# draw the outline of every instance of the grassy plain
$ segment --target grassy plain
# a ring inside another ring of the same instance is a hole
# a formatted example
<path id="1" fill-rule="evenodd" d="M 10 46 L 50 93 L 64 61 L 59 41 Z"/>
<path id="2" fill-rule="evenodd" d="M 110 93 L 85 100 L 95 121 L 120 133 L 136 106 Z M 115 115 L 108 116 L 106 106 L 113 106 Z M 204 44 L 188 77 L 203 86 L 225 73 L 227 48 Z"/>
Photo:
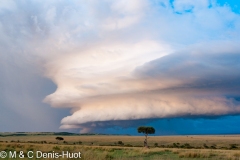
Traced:
<path id="1" fill-rule="evenodd" d="M 77 152 L 81 152 L 81 159 L 88 160 L 106 160 L 110 159 L 123 160 L 159 160 L 163 159 L 168 160 L 178 160 L 176 159 L 187 160 L 197 159 L 200 160 L 213 160 L 217 159 L 221 160 L 240 160 L 240 135 L 222 136 L 170 136 L 150 136 L 148 140 L 150 148 L 149 149 L 142 147 L 144 138 L 143 136 L 121 136 L 99 135 L 75 135 L 67 136 L 59 135 L 65 139 L 62 141 L 58 141 L 55 139 L 58 135 L 53 135 L 49 134 L 45 135 L 32 134 L 22 135 L 14 135 L 0 134 L 0 151 L 7 151 L 5 152 L 14 151 L 24 151 L 24 153 L 31 151 L 36 152 L 36 151 L 61 153 L 62 151 Z"/>

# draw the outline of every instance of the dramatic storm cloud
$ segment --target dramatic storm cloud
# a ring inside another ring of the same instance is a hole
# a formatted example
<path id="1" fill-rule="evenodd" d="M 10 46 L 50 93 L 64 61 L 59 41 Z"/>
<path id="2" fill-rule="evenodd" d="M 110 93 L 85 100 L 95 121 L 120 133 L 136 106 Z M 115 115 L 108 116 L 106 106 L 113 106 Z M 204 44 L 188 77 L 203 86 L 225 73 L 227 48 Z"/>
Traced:
<path id="1" fill-rule="evenodd" d="M 240 54 L 233 52 L 223 53 L 226 51 L 208 51 L 197 47 L 190 50 L 184 51 L 184 53 L 175 53 L 147 63 L 139 67 L 131 73 L 134 78 L 120 78 L 109 82 L 106 89 L 102 85 L 88 88 L 87 90 L 95 91 L 93 95 L 79 95 L 78 98 L 74 98 L 70 106 L 76 107 L 72 115 L 67 117 L 62 120 L 63 128 L 73 127 L 77 127 L 77 124 L 87 123 L 93 121 L 92 126 L 98 121 L 121 120 L 127 120 L 151 118 L 160 118 L 184 116 L 215 116 L 240 113 L 240 103 L 236 98 L 239 94 L 240 85 L 239 83 L 240 75 L 238 71 L 240 67 L 239 63 L 240 59 Z M 90 81 L 86 81 L 84 86 L 92 84 Z M 130 88 L 125 88 L 124 85 L 131 86 Z M 207 45 L 214 49 L 216 46 Z M 106 93 L 99 92 L 104 90 Z M 219 44 L 220 46 L 225 44 Z"/>
<path id="2" fill-rule="evenodd" d="M 0 70 L 4 75 L 1 79 L 0 87 L 4 88 L 5 84 L 10 85 L 8 89 L 0 91 L 1 95 L 11 97 L 15 103 L 12 109 L 21 113 L 23 108 L 18 109 L 16 91 L 22 90 L 20 86 L 31 87 L 25 94 L 43 98 L 45 102 L 56 108 L 67 108 L 71 110 L 71 114 L 62 119 L 60 128 L 65 129 L 79 128 L 83 132 L 89 132 L 101 128 L 110 128 L 114 126 L 127 127 L 137 125 L 139 120 L 142 124 L 147 123 L 159 118 L 180 117 L 203 117 L 229 115 L 236 115 L 240 113 L 240 82 L 240 49 L 239 45 L 240 39 L 240 15 L 232 10 L 228 4 L 220 5 L 217 1 L 205 0 L 176 0 L 172 1 L 162 0 L 150 1 L 138 0 L 99 1 L 52 1 L 48 2 L 36 1 L 4 1 L 0 6 L 0 45 L 1 49 Z M 31 86 L 42 83 L 43 89 L 35 88 L 41 96 L 37 95 Z M 43 77 L 53 81 L 56 86 L 56 91 L 48 88 L 54 88 L 53 84 L 47 83 Z M 34 110 L 31 106 L 37 101 L 25 103 L 26 108 Z M 9 103 L 5 106 L 10 106 L 10 100 L 5 99 L 2 103 Z M 38 114 L 33 111 L 26 115 L 33 116 Z M 19 79 L 20 84 L 15 81 L 20 76 L 25 77 Z M 43 114 L 50 114 L 46 109 Z"/>

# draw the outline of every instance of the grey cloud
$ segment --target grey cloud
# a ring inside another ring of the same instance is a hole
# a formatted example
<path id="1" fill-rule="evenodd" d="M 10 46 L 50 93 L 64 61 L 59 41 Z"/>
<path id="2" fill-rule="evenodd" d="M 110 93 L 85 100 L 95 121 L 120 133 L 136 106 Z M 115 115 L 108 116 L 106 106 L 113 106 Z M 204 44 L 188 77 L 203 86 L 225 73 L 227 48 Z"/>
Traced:
<path id="1" fill-rule="evenodd" d="M 240 85 L 239 81 L 240 77 L 239 68 L 240 70 L 240 49 L 236 48 L 233 52 L 232 50 L 223 52 L 219 50 L 218 45 L 225 46 L 227 49 L 229 44 L 221 42 L 217 45 L 206 44 L 200 47 L 195 47 L 188 50 L 184 50 L 183 52 L 174 53 L 150 62 L 149 62 L 142 66 L 137 68 L 135 74 L 141 78 L 152 79 L 156 79 L 164 81 L 168 80 L 170 81 L 176 79 L 182 84 L 175 87 L 202 88 L 209 89 L 213 88 L 220 89 L 224 89 L 226 90 L 233 89 L 235 92 Z M 215 53 L 211 50 L 216 50 L 220 53 Z M 204 47 L 209 49 L 201 49 Z"/>
<path id="2" fill-rule="evenodd" d="M 3 132 L 31 131 L 59 131 L 58 127 L 61 117 L 67 115 L 67 110 L 62 110 L 56 111 L 46 104 L 42 104 L 42 99 L 48 94 L 54 91 L 56 87 L 52 82 L 43 77 L 39 75 L 34 71 L 34 67 L 26 63 L 20 62 L 13 57 L 9 57 L 5 58 L 0 59 L 0 71 L 1 75 L 0 82 L 0 111 L 1 109 L 0 118 L 0 131 Z"/>

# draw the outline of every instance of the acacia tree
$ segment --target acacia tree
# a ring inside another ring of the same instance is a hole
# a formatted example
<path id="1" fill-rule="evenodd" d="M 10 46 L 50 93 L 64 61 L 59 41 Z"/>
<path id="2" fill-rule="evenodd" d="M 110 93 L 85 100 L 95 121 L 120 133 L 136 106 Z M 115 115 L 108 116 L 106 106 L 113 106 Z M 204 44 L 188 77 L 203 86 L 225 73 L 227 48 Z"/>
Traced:
<path id="1" fill-rule="evenodd" d="M 148 147 L 147 140 L 148 133 L 149 134 L 154 134 L 155 133 L 155 129 L 152 127 L 141 126 L 139 127 L 138 128 L 138 133 L 143 133 L 145 135 L 144 146 L 144 147 Z"/>

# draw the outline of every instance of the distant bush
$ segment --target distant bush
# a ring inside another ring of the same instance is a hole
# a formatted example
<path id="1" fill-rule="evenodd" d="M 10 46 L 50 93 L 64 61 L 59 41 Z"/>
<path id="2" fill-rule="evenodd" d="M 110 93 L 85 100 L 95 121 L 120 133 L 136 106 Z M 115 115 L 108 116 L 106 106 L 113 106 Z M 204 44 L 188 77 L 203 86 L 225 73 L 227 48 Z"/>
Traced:
<path id="1" fill-rule="evenodd" d="M 154 146 L 157 147 L 158 147 L 158 143 L 154 143 Z"/>
<path id="2" fill-rule="evenodd" d="M 179 147 L 189 149 L 194 148 L 194 147 L 187 143 L 184 144 Z"/>
<path id="3" fill-rule="evenodd" d="M 123 145 L 125 144 L 121 141 L 118 141 L 117 144 L 119 145 Z"/>
<path id="4" fill-rule="evenodd" d="M 216 149 L 216 145 L 214 144 L 211 146 L 209 147 L 212 149 Z"/>
<path id="5" fill-rule="evenodd" d="M 206 144 L 202 145 L 205 147 L 203 148 L 209 148 Z"/>
<path id="6" fill-rule="evenodd" d="M 179 148 L 179 145 L 181 144 L 177 143 L 173 143 L 173 147 L 175 148 Z"/>
<path id="7" fill-rule="evenodd" d="M 60 141 L 65 139 L 61 137 L 56 137 L 55 139 Z"/>
<path id="8" fill-rule="evenodd" d="M 237 144 L 230 144 L 230 148 L 228 149 L 237 149 L 237 147 L 238 149 Z"/>

